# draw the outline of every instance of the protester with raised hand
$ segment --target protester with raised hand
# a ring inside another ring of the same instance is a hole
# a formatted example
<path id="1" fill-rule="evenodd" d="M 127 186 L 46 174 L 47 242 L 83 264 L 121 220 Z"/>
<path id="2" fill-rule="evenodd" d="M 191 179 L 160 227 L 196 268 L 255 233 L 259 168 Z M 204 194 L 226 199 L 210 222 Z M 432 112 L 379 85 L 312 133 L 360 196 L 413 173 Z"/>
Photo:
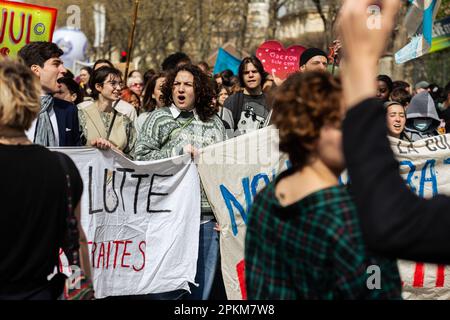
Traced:
<path id="1" fill-rule="evenodd" d="M 401 299 L 401 285 L 396 260 L 391 260 L 369 253 L 366 249 L 359 226 L 356 209 L 347 187 L 339 184 L 338 177 L 345 167 L 343 154 L 341 125 L 343 114 L 341 84 L 329 74 L 321 72 L 293 74 L 276 92 L 274 99 L 273 121 L 280 134 L 280 150 L 287 153 L 292 164 L 292 168 L 283 173 L 256 197 L 248 217 L 245 247 L 246 277 L 247 294 L 249 299 Z M 368 275 L 367 270 L 373 264 L 380 268 L 382 288 L 371 290 L 367 285 Z"/>
<path id="2" fill-rule="evenodd" d="M 101 149 L 108 149 L 112 148 L 130 157 L 134 149 L 136 134 L 132 121 L 125 115 L 116 110 L 113 105 L 119 101 L 122 84 L 121 71 L 106 66 L 95 70 L 90 80 L 90 84 L 94 101 L 79 111 L 80 126 L 83 133 L 83 141 L 85 145 L 97 147 Z"/>
<path id="3" fill-rule="evenodd" d="M 370 248 L 380 253 L 394 257 L 410 260 L 450 264 L 450 217 L 448 213 L 450 197 L 438 195 L 429 200 L 419 198 L 406 185 L 399 173 L 399 168 L 387 138 L 386 120 L 381 100 L 375 98 L 377 90 L 375 80 L 377 72 L 378 60 L 384 51 L 387 41 L 391 34 L 399 7 L 400 0 L 388 0 L 378 1 L 381 5 L 380 28 L 368 29 L 367 22 L 369 15 L 368 7 L 374 3 L 370 0 L 346 0 L 341 10 L 338 25 L 345 52 L 345 63 L 342 74 L 345 102 L 348 110 L 344 124 L 344 152 L 365 241 Z"/>

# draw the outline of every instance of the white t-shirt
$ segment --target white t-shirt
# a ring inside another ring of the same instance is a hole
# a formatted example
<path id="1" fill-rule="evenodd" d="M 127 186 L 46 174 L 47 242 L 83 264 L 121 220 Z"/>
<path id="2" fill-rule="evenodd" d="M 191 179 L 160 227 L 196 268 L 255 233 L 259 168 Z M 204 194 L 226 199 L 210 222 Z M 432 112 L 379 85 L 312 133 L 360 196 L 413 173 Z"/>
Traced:
<path id="1" fill-rule="evenodd" d="M 50 119 L 55 136 L 56 144 L 58 146 L 60 145 L 59 136 L 59 132 L 58 128 L 56 115 L 54 110 L 53 107 L 49 113 Z M 27 136 L 30 141 L 34 142 L 35 133 L 36 129 L 37 117 L 32 123 L 30 129 L 25 132 Z"/>

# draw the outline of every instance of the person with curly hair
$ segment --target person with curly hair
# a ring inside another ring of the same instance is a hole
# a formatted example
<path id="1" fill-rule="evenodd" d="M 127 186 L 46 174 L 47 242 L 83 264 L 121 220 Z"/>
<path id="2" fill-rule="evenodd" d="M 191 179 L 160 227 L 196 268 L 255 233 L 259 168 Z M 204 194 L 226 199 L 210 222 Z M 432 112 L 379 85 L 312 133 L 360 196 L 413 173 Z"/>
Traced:
<path id="1" fill-rule="evenodd" d="M 346 186 L 339 184 L 338 177 L 345 167 L 342 146 L 341 124 L 343 116 L 342 91 L 340 82 L 327 73 L 314 72 L 310 73 L 297 73 L 288 78 L 275 93 L 273 113 L 273 122 L 279 131 L 280 139 L 280 150 L 288 154 L 292 166 L 258 194 L 249 213 L 245 245 L 245 274 L 248 299 L 401 299 L 401 284 L 396 260 L 377 256 L 367 251 L 361 233 L 354 202 Z M 369 266 L 379 267 L 380 284 L 370 282 Z"/>
<path id="2" fill-rule="evenodd" d="M 162 88 L 162 100 L 165 106 L 157 109 L 150 114 L 144 124 L 138 138 L 135 153 L 135 159 L 144 161 L 161 159 L 183 154 L 190 153 L 193 157 L 199 149 L 225 140 L 225 129 L 213 103 L 214 94 L 209 82 L 209 78 L 196 66 L 185 63 L 169 73 Z M 214 230 L 215 220 L 211 207 L 202 188 L 200 237 L 196 281 L 200 286 L 193 288 L 189 299 L 208 299 L 214 278 L 218 256 L 218 233 Z"/>

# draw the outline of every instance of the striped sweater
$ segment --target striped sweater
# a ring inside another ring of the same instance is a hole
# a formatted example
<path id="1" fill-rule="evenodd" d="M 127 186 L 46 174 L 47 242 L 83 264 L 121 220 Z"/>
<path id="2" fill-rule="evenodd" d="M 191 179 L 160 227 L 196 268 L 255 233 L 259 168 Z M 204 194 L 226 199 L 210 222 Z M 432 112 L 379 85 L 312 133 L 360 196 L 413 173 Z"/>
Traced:
<path id="1" fill-rule="evenodd" d="M 186 145 L 190 144 L 199 149 L 225 140 L 226 136 L 225 129 L 222 120 L 216 115 L 206 123 L 202 121 L 196 116 L 191 120 L 179 117 L 175 119 L 168 107 L 163 107 L 152 112 L 145 121 L 136 143 L 135 154 L 135 160 L 142 161 L 157 160 L 183 154 L 183 149 Z M 210 206 L 202 187 L 202 212 L 211 212 Z"/>

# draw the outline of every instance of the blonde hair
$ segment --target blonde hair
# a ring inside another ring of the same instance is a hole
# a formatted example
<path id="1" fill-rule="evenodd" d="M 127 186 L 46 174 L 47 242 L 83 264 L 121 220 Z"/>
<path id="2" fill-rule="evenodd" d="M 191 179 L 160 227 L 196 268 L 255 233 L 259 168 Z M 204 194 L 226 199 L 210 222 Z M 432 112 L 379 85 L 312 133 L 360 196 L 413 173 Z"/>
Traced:
<path id="1" fill-rule="evenodd" d="M 23 130 L 29 129 L 33 121 L 36 117 L 40 109 L 40 96 L 41 88 L 39 80 L 31 71 L 30 69 L 20 62 L 6 58 L 0 60 L 0 126 L 8 127 Z"/>

